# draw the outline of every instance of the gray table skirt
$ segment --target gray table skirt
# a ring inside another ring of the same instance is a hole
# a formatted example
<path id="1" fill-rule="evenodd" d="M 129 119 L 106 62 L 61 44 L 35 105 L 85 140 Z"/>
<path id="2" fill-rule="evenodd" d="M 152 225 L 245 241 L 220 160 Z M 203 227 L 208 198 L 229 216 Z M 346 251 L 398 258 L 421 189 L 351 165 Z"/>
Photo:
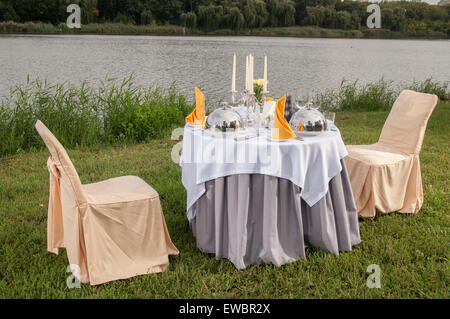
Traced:
<path id="1" fill-rule="evenodd" d="M 305 248 L 309 246 L 318 247 L 337 256 L 340 251 L 351 251 L 353 246 L 361 242 L 356 208 L 344 161 L 341 159 L 343 170 L 329 182 L 329 192 L 311 208 L 302 200 L 300 188 L 288 180 L 271 176 L 258 174 L 247 174 L 233 175 L 216 179 L 206 183 L 206 191 L 196 203 L 196 216 L 190 224 L 199 249 L 203 252 L 215 254 L 217 259 L 226 257 L 239 269 L 243 269 L 252 264 L 271 263 L 278 266 L 301 259 L 306 259 Z"/>

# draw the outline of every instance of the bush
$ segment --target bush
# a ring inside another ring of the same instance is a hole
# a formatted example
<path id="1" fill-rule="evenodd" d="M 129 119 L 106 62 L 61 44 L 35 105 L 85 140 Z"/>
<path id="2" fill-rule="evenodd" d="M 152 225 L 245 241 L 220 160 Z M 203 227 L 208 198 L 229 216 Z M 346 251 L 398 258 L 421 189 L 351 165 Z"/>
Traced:
<path id="1" fill-rule="evenodd" d="M 99 88 L 92 88 L 85 81 L 79 86 L 67 84 L 59 84 L 51 85 L 47 81 L 38 79 L 32 81 L 28 79 L 26 85 L 19 85 L 12 89 L 8 98 L 2 100 L 0 106 L 0 156 L 34 148 L 42 148 L 44 145 L 34 129 L 35 122 L 39 119 L 55 134 L 62 144 L 68 147 L 115 143 L 119 140 L 137 142 L 168 135 L 173 128 L 180 125 L 184 125 L 185 116 L 192 110 L 192 106 L 186 103 L 184 96 L 178 94 L 173 84 L 167 91 L 158 87 L 141 88 L 134 85 L 131 76 L 120 83 L 113 80 L 108 80 L 101 82 Z"/>
<path id="2" fill-rule="evenodd" d="M 335 89 L 329 89 L 322 93 L 318 93 L 314 98 L 315 102 L 320 105 L 322 109 L 327 110 L 368 111 L 377 111 L 390 110 L 396 98 L 403 89 L 409 89 L 420 92 L 436 94 L 442 100 L 446 99 L 448 84 L 447 82 L 442 83 L 436 82 L 429 78 L 422 82 L 416 81 L 409 85 L 402 85 L 395 88 L 390 81 L 386 81 L 382 79 L 376 82 L 363 85 L 359 85 L 358 81 L 350 82 L 343 80 L 339 88 Z"/>
<path id="3" fill-rule="evenodd" d="M 450 92 L 447 91 L 448 87 L 448 82 L 441 82 L 443 83 L 433 81 L 432 78 L 429 78 L 424 81 L 420 82 L 421 81 L 414 81 L 408 88 L 415 91 L 433 94 L 437 95 L 441 100 L 445 100 Z"/>
<path id="4" fill-rule="evenodd" d="M 316 99 L 323 109 L 359 111 L 368 111 L 389 110 L 393 103 L 396 97 L 396 91 L 391 87 L 392 82 L 388 82 L 382 79 L 377 82 L 359 86 L 358 81 L 350 82 L 342 81 L 340 86 L 337 90 L 331 89 L 327 90 L 323 93 L 317 95 Z"/>

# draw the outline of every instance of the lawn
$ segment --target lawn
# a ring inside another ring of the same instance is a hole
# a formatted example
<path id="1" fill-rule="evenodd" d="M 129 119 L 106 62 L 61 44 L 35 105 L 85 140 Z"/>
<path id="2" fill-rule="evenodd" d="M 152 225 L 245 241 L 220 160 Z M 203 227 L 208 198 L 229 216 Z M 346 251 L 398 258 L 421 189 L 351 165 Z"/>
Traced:
<path id="1" fill-rule="evenodd" d="M 318 249 L 307 249 L 307 259 L 279 267 L 271 265 L 258 265 L 239 271 L 226 259 L 216 260 L 213 255 L 201 253 L 197 248 L 185 214 L 186 193 L 181 183 L 181 168 L 170 160 L 171 149 L 178 141 L 159 139 L 140 144 L 67 150 L 84 184 L 122 175 L 139 175 L 159 192 L 168 228 L 174 243 L 180 251 L 180 256 L 171 259 L 170 267 L 165 273 L 140 276 L 96 286 L 82 284 L 80 289 L 69 289 L 66 284 L 68 261 L 64 250 L 57 256 L 46 251 L 46 228 L 49 180 L 46 163 L 49 153 L 45 151 L 18 154 L 0 158 L 0 298 L 446 298 L 450 298 L 449 236 L 450 102 L 440 102 L 430 120 L 421 155 L 421 163 L 425 201 L 421 211 L 415 215 L 391 214 L 379 216 L 373 220 L 360 220 L 362 243 L 337 257 Z M 337 114 L 336 124 L 340 127 L 346 144 L 366 144 L 376 142 L 388 112 L 342 112 Z M 366 286 L 367 268 L 371 263 L 381 266 L 381 289 L 370 289 Z"/>

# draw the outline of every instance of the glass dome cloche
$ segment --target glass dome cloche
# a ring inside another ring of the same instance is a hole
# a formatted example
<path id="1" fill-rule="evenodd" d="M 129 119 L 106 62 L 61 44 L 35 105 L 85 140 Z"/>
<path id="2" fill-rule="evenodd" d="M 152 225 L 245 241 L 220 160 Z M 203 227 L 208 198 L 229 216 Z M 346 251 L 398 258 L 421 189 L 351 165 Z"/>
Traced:
<path id="1" fill-rule="evenodd" d="M 327 121 L 322 113 L 316 108 L 314 108 L 312 103 L 307 103 L 304 107 L 300 107 L 298 111 L 294 113 L 289 122 L 289 125 L 296 135 L 317 135 L 322 133 L 328 130 Z"/>
<path id="2" fill-rule="evenodd" d="M 215 132 L 233 132 L 238 130 L 238 129 L 243 127 L 243 120 L 241 116 L 238 112 L 234 110 L 226 103 L 222 103 L 221 107 L 220 107 L 215 110 L 207 117 L 206 122 L 205 128 Z"/>

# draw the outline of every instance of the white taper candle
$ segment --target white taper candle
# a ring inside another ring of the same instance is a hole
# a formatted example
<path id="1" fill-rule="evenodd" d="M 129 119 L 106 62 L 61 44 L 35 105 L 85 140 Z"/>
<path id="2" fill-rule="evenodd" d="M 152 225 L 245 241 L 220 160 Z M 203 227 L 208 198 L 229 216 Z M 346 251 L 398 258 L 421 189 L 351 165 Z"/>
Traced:
<path id="1" fill-rule="evenodd" d="M 251 62 L 250 73 L 251 71 L 250 76 L 250 92 L 253 93 L 254 93 L 254 58 L 252 54 L 251 56 Z"/>
<path id="2" fill-rule="evenodd" d="M 232 92 L 235 92 L 236 88 L 235 84 L 236 76 L 236 55 L 235 53 L 233 57 L 233 61 L 232 78 L 232 89 L 231 87 Z"/>
<path id="3" fill-rule="evenodd" d="M 265 54 L 264 65 L 264 79 L 263 88 L 263 92 L 267 92 L 267 57 Z"/>
<path id="4" fill-rule="evenodd" d="M 250 57 L 246 56 L 246 67 L 245 82 L 245 89 L 247 90 L 249 89 L 248 84 L 249 70 L 248 72 L 249 64 L 249 58 Z"/>

